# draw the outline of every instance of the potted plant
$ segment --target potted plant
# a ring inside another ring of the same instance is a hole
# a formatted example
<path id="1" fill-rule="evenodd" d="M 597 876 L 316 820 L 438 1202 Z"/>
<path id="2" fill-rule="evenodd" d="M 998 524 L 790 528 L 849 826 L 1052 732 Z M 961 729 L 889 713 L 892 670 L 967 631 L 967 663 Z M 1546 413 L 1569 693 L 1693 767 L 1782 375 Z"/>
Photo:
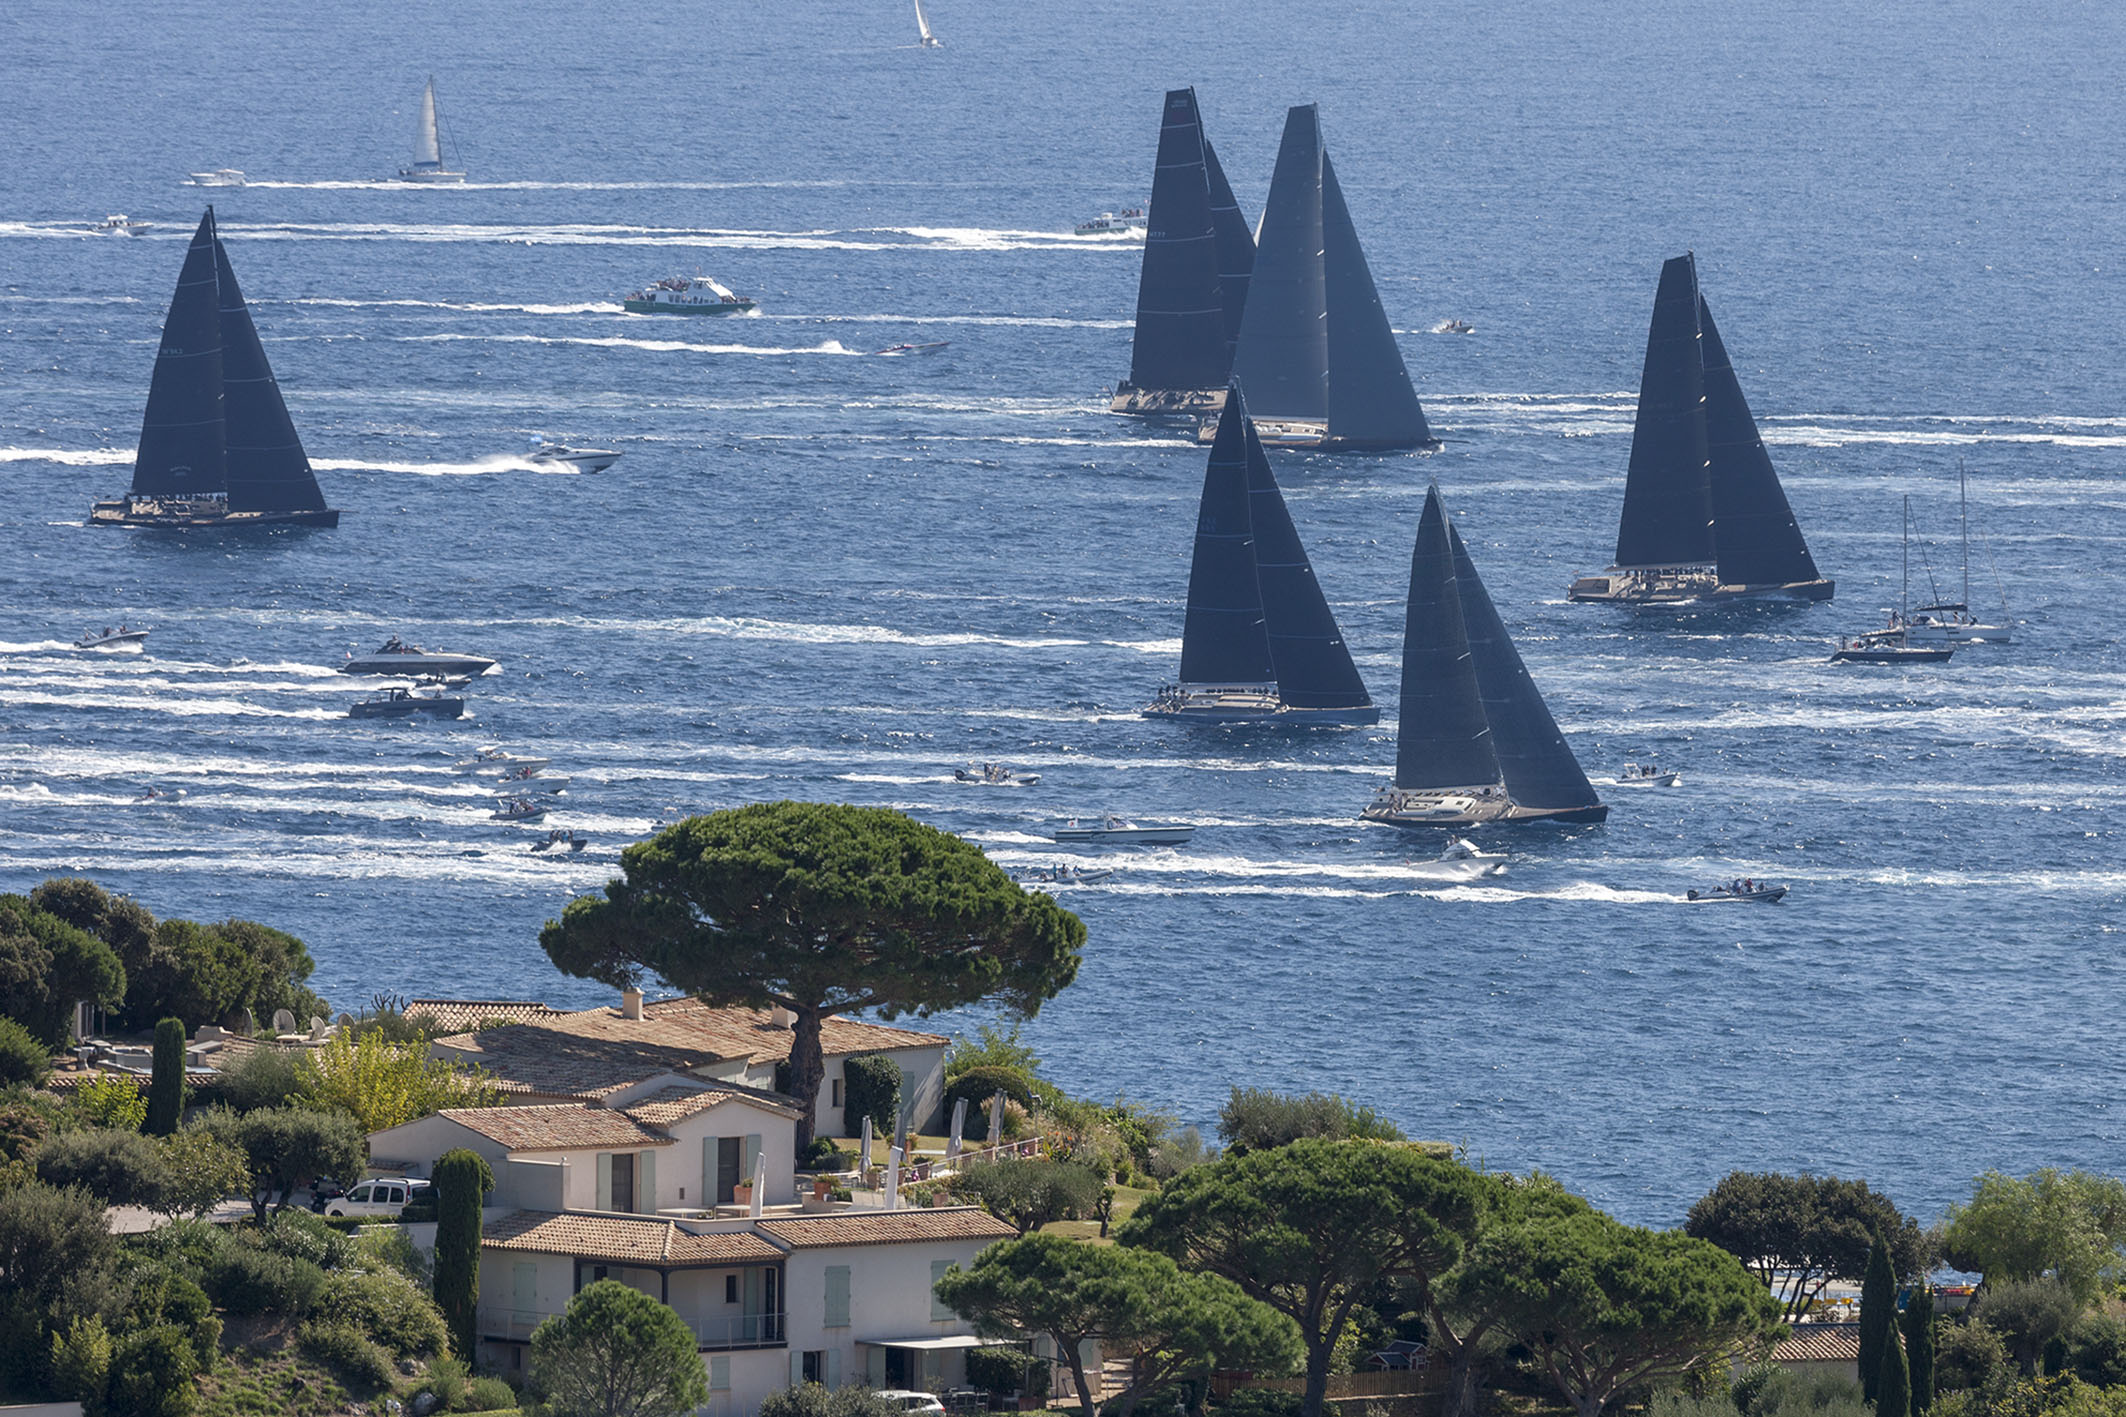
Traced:
<path id="1" fill-rule="evenodd" d="M 750 1206 L 752 1198 L 753 1188 L 751 1182 L 740 1182 L 734 1186 L 733 1204 L 744 1206 Z"/>

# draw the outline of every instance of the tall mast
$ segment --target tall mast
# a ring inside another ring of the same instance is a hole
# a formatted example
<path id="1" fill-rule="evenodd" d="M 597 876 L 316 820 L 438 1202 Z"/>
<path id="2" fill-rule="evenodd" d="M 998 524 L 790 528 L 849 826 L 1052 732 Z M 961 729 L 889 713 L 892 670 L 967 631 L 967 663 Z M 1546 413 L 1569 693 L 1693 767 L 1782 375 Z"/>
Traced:
<path id="1" fill-rule="evenodd" d="M 1962 600 L 1967 616 L 1970 610 L 1968 530 L 1967 490 L 1964 460 L 1959 458 L 1960 518 L 1962 545 L 1963 575 Z"/>
<path id="2" fill-rule="evenodd" d="M 1909 495 L 1905 495 L 1903 503 L 1903 586 L 1901 591 L 1900 624 L 1908 634 L 1909 607 Z"/>

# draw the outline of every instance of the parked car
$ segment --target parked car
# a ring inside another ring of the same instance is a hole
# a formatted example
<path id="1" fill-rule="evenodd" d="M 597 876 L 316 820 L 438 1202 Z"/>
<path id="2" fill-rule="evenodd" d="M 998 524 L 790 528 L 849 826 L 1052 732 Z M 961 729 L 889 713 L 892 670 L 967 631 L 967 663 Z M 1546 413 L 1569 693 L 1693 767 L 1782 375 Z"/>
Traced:
<path id="1" fill-rule="evenodd" d="M 945 1407 L 935 1394 L 920 1391 L 887 1389 L 874 1391 L 873 1395 L 917 1417 L 944 1417 Z"/>
<path id="2" fill-rule="evenodd" d="M 409 1203 L 425 1196 L 431 1187 L 427 1181 L 378 1178 L 357 1183 L 342 1196 L 328 1199 L 323 1212 L 328 1216 L 399 1216 Z"/>

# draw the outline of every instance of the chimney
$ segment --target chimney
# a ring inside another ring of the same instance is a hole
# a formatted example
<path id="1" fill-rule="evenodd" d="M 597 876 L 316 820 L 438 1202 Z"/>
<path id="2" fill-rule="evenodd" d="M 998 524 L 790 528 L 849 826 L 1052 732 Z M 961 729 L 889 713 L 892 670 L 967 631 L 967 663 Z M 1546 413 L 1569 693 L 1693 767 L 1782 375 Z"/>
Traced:
<path id="1" fill-rule="evenodd" d="M 639 988 L 629 987 L 622 992 L 622 1018 L 632 1021 L 642 1021 L 644 1017 L 643 1007 L 644 999 L 643 993 Z"/>
<path id="2" fill-rule="evenodd" d="M 770 1022 L 773 1027 L 780 1028 L 794 1028 L 796 1017 L 794 1011 L 780 1005 L 775 1005 L 770 1012 Z"/>

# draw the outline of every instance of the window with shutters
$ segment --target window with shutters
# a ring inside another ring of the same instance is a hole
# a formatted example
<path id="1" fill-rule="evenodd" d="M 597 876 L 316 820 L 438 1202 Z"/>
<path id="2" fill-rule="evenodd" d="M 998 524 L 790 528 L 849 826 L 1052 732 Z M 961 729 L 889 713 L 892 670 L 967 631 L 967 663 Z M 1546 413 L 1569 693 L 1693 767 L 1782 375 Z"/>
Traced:
<path id="1" fill-rule="evenodd" d="M 824 1269 L 825 1291 L 825 1309 L 823 1323 L 825 1327 L 846 1327 L 850 1325 L 851 1296 L 850 1287 L 850 1268 L 846 1266 L 829 1266 Z"/>
<path id="2" fill-rule="evenodd" d="M 930 1317 L 932 1321 L 950 1321 L 958 1316 L 951 1307 L 940 1300 L 936 1291 L 937 1282 L 950 1270 L 954 1267 L 955 1262 L 950 1260 L 935 1260 L 931 1262 L 930 1271 L 932 1287 L 931 1296 Z"/>

